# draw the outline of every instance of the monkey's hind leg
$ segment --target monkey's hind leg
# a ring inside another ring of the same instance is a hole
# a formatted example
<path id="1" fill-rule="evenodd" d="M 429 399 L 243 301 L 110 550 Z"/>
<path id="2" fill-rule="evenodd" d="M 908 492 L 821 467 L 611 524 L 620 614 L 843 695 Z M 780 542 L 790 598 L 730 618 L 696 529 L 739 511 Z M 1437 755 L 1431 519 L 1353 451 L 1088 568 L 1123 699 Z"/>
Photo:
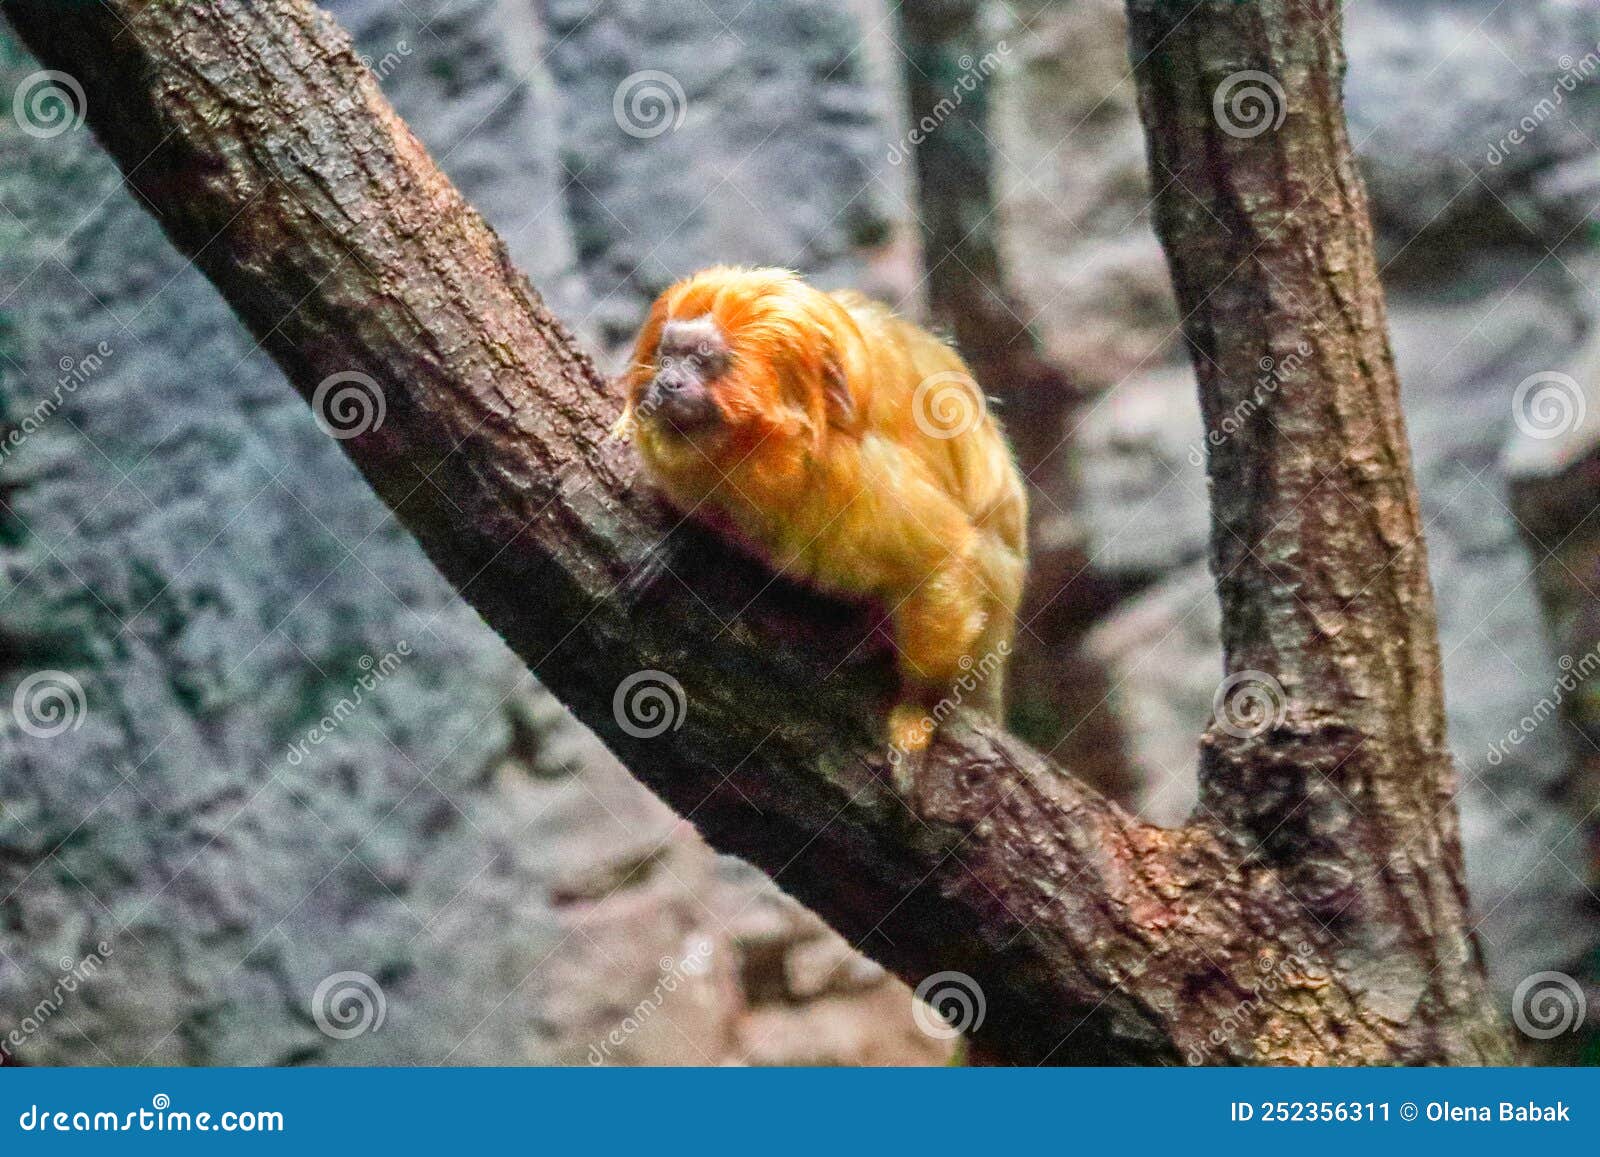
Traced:
<path id="1" fill-rule="evenodd" d="M 985 606 L 985 625 L 967 657 L 961 660 L 965 673 L 974 685 L 966 702 L 1000 725 L 1005 722 L 1007 676 L 1017 630 L 1017 614 L 1021 600 L 1026 573 L 1026 561 L 1018 552 L 988 537 L 976 557 L 979 563 Z"/>
<path id="2" fill-rule="evenodd" d="M 974 664 L 973 645 L 982 636 L 988 620 L 981 584 L 963 561 L 959 560 L 933 574 L 904 599 L 895 612 L 895 642 L 899 652 L 902 685 L 899 701 L 890 714 L 890 738 L 895 747 L 906 754 L 920 753 L 928 746 L 940 723 L 964 703 L 957 680 Z"/>

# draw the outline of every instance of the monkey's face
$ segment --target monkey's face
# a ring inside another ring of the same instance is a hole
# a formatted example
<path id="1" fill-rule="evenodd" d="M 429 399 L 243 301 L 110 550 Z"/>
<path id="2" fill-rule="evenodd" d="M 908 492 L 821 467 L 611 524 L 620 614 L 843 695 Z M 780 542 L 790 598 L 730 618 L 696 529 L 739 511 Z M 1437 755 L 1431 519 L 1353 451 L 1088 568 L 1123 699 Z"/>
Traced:
<path id="1" fill-rule="evenodd" d="M 808 460 L 820 452 L 829 427 L 852 425 L 855 411 L 838 334 L 855 332 L 853 323 L 835 301 L 784 271 L 716 268 L 694 275 L 659 296 L 641 330 L 626 379 L 627 407 L 623 422 L 638 435 L 637 444 L 644 461 L 681 496 L 700 496 L 737 473 L 736 487 L 749 496 L 774 478 L 799 479 Z"/>
<path id="2" fill-rule="evenodd" d="M 741 327 L 708 312 L 693 312 L 685 316 L 670 314 L 643 334 L 629 382 L 631 417 L 640 435 L 640 448 L 658 470 L 675 472 L 731 468 L 735 463 L 764 461 L 771 452 L 787 452 L 787 443 L 809 425 L 802 409 L 791 396 L 797 378 L 766 353 L 764 345 L 750 341 L 749 325 Z"/>
<path id="3" fill-rule="evenodd" d="M 733 392 L 727 380 L 733 355 L 719 325 L 711 316 L 668 320 L 662 325 L 655 351 L 644 368 L 651 372 L 637 374 L 634 386 L 634 418 L 655 434 L 673 440 L 713 441 L 725 433 L 733 416 L 725 406 Z"/>

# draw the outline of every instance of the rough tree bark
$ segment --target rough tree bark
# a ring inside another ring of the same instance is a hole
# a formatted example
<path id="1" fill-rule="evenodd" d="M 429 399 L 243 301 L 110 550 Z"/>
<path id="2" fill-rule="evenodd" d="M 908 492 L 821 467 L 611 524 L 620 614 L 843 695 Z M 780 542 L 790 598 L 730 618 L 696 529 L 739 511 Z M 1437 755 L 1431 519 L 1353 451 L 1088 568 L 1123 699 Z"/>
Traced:
<path id="1" fill-rule="evenodd" d="M 1457 1022 L 1474 1046 L 1494 1055 L 1496 1034 L 1482 995 L 1482 967 L 1470 923 L 1455 809 L 1456 775 L 1446 747 L 1436 620 L 1364 186 L 1356 170 L 1342 112 L 1343 59 L 1339 0 L 1208 1 L 1194 8 L 1162 0 L 1129 0 L 1130 36 L 1157 202 L 1157 228 L 1169 258 L 1200 387 L 1213 499 L 1212 563 L 1222 604 L 1226 670 L 1232 675 L 1265 672 L 1283 692 L 1282 719 L 1263 733 L 1238 736 L 1214 725 L 1202 739 L 1201 807 L 1229 832 L 1250 841 L 1312 916 L 1340 936 L 1364 988 L 1402 1014 Z"/>
<path id="2" fill-rule="evenodd" d="M 214 0 L 201 4 L 4 0 L 4 11 L 40 59 L 83 85 L 90 124 L 176 244 L 211 278 L 300 392 L 327 407 L 331 375 L 366 374 L 382 393 L 384 420 L 359 419 L 342 445 L 451 581 L 566 704 L 719 848 L 753 860 L 867 951 L 913 982 L 941 969 L 967 972 L 987 997 L 978 1039 L 989 1055 L 1016 1062 L 1477 1062 L 1507 1057 L 1468 930 L 1433 655 L 1433 622 L 1364 209 L 1339 117 L 1337 17 L 1324 3 L 1204 3 L 1182 24 L 1186 5 L 1135 2 L 1132 15 L 1156 163 L 1182 166 L 1211 211 L 1168 197 L 1161 211 L 1213 420 L 1246 389 L 1262 351 L 1303 332 L 1317 353 L 1214 458 L 1217 555 L 1231 666 L 1274 670 L 1291 696 L 1282 724 L 1245 741 L 1208 734 L 1201 766 L 1207 810 L 1179 831 L 1145 826 L 1009 736 L 961 723 L 943 730 L 909 800 L 891 791 L 879 709 L 891 667 L 881 645 L 861 646 L 879 616 L 799 593 L 664 515 L 639 485 L 626 449 L 605 440 L 617 399 L 391 110 L 335 25 L 303 0 Z M 1208 107 L 1217 80 L 1246 65 L 1271 70 L 1286 88 L 1289 118 L 1276 135 L 1248 141 L 1219 135 Z M 613 704 L 623 680 L 641 670 L 669 672 L 686 693 L 655 737 Z"/>

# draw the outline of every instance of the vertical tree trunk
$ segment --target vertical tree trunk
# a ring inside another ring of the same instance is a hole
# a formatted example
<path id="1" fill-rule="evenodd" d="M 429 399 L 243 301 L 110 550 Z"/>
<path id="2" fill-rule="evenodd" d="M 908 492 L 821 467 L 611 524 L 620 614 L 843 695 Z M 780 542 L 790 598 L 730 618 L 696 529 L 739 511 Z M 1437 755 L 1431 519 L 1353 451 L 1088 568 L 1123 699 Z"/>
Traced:
<path id="1" fill-rule="evenodd" d="M 1342 968 L 1423 1059 L 1498 1059 L 1506 1055 L 1471 928 L 1454 799 L 1457 781 L 1446 745 L 1436 621 L 1364 186 L 1354 164 L 1342 109 L 1344 61 L 1338 0 L 1129 0 L 1130 36 L 1157 204 L 1157 229 L 1168 255 L 1200 388 L 1213 501 L 1212 564 L 1222 605 L 1226 668 L 1245 727 L 1221 719 L 1203 738 L 1200 774 L 1203 816 L 1277 870 L 1293 896 L 1339 943 Z"/>
<path id="2" fill-rule="evenodd" d="M 1079 397 L 1067 374 L 1044 357 L 1030 322 L 1032 312 L 1011 293 L 999 250 L 1000 219 L 994 188 L 994 164 L 989 139 L 989 89 L 1004 53 L 983 29 L 984 0 L 928 0 L 898 6 L 913 159 L 919 187 L 918 212 L 926 261 L 929 310 L 936 325 L 950 334 L 987 388 L 1001 400 L 1025 471 L 1037 467 L 1061 446 L 1065 416 Z"/>

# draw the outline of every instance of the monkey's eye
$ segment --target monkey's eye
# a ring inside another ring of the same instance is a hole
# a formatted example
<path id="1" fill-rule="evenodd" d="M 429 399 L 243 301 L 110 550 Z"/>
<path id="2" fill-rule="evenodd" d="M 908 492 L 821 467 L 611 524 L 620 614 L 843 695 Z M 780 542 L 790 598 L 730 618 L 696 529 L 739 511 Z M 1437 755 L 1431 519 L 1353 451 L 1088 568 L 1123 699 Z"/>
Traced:
<path id="1" fill-rule="evenodd" d="M 712 361 L 698 350 L 677 350 L 661 359 L 662 368 L 672 367 L 702 378 L 706 377 Z"/>

